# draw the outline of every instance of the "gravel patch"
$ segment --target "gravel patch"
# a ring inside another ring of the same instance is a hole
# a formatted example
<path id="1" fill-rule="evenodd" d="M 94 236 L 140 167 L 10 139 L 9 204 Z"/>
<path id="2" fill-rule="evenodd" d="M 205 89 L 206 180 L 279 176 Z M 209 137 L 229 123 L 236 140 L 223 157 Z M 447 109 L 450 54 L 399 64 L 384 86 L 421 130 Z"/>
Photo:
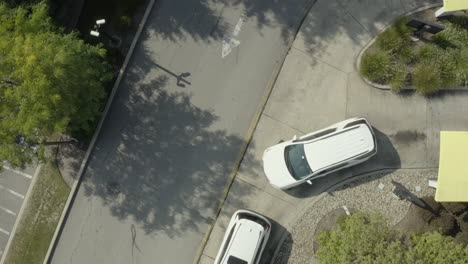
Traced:
<path id="1" fill-rule="evenodd" d="M 336 190 L 324 196 L 314 204 L 304 211 L 303 215 L 298 218 L 292 229 L 290 234 L 285 240 L 274 263 L 277 264 L 303 264 L 316 263 L 313 260 L 313 236 L 318 223 L 320 219 L 332 211 L 344 206 L 358 210 L 376 210 L 388 218 L 391 224 L 395 225 L 403 219 L 409 208 L 410 202 L 404 200 L 400 200 L 392 193 L 393 185 L 391 182 L 393 180 L 402 184 L 413 193 L 419 197 L 435 194 L 435 189 L 428 187 L 428 179 L 433 178 L 437 178 L 437 169 L 403 169 L 388 173 L 377 173 L 373 175 L 365 177 L 344 185 Z"/>

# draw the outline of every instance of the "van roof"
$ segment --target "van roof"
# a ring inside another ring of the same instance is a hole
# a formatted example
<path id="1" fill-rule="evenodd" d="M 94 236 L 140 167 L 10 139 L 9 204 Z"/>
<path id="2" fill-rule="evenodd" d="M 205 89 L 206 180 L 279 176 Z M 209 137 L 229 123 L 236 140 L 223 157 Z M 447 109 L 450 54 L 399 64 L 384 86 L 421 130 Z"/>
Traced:
<path id="1" fill-rule="evenodd" d="M 362 125 L 349 128 L 327 136 L 326 137 L 309 143 L 305 143 L 304 149 L 309 165 L 312 171 L 316 171 L 361 154 L 365 153 L 374 149 L 375 145 L 373 135 L 367 124 L 360 124 Z"/>
<path id="2" fill-rule="evenodd" d="M 261 236 L 264 229 L 261 225 L 253 221 L 245 219 L 241 219 L 238 223 L 235 232 L 233 236 L 232 242 L 226 254 L 225 262 L 227 261 L 230 255 L 234 256 L 241 259 L 248 261 L 252 260 L 257 249 Z"/>

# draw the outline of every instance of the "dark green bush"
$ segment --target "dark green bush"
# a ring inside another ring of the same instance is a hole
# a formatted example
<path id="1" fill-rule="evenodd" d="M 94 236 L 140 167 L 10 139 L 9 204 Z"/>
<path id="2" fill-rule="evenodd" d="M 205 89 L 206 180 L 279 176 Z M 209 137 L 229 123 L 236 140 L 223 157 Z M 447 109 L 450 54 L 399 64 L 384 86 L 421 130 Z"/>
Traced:
<path id="1" fill-rule="evenodd" d="M 464 245 L 468 245 L 468 232 L 461 232 L 457 233 L 456 238 L 455 236 L 454 242 Z"/>
<path id="2" fill-rule="evenodd" d="M 392 69 L 391 60 L 389 55 L 387 52 L 379 51 L 374 53 L 367 53 L 362 57 L 360 65 L 360 70 L 361 74 L 367 78 L 372 81 L 386 82 L 391 75 Z"/>
<path id="3" fill-rule="evenodd" d="M 401 37 L 400 34 L 395 28 L 391 27 L 379 35 L 376 42 L 378 47 L 384 51 L 393 52 L 399 49 L 403 46 L 406 41 L 406 40 Z"/>
<path id="4" fill-rule="evenodd" d="M 400 91 L 406 84 L 407 83 L 408 69 L 405 65 L 401 64 L 397 64 L 392 67 L 392 73 L 390 78 L 389 83 L 391 87 L 394 91 Z"/>
<path id="5" fill-rule="evenodd" d="M 397 19 L 394 24 L 394 27 L 399 34 L 402 39 L 408 40 L 412 33 L 412 29 L 407 26 L 406 24 L 410 19 L 407 17 L 401 17 Z"/>
<path id="6" fill-rule="evenodd" d="M 392 27 L 389 28 L 379 35 L 376 42 L 378 47 L 383 50 L 390 52 L 394 52 L 402 48 L 405 44 L 409 42 L 409 37 L 412 31 L 406 26 L 407 18 L 404 17 L 397 20 Z"/>
<path id="7" fill-rule="evenodd" d="M 400 60 L 406 64 L 411 64 L 417 61 L 417 56 L 413 50 L 413 47 L 409 45 L 405 45 L 407 46 L 402 47 L 397 54 Z"/>
<path id="8" fill-rule="evenodd" d="M 372 263 L 385 264 L 392 264 L 461 263 L 465 264 L 468 257 L 468 250 L 463 245 L 454 243 L 453 238 L 448 236 L 444 236 L 439 233 L 420 232 L 411 234 L 402 234 L 390 227 L 386 219 L 377 213 L 357 212 L 339 221 L 333 231 L 322 231 L 316 238 L 320 245 L 316 255 L 320 264 L 368 264 Z"/>
<path id="9" fill-rule="evenodd" d="M 426 94 L 434 92 L 441 86 L 442 82 L 439 70 L 436 65 L 427 63 L 423 63 L 416 66 L 412 76 L 413 84 L 416 90 L 421 93 Z"/>

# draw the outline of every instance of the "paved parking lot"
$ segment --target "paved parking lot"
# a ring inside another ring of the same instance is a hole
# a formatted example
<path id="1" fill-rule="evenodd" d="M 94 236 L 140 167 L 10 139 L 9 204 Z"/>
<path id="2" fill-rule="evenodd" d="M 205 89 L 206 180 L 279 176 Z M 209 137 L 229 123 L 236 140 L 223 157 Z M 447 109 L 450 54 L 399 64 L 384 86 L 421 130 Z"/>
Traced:
<path id="1" fill-rule="evenodd" d="M 10 168 L 8 165 L 4 165 L 3 170 L 0 174 L 0 258 L 3 254 L 3 252 L 7 243 L 19 212 L 22 206 L 27 192 L 36 168 L 36 166 L 29 167 L 24 170 Z"/>
<path id="2" fill-rule="evenodd" d="M 273 224 L 272 232 L 262 258 L 262 263 L 270 263 L 276 247 L 283 236 L 308 206 L 316 201 L 318 195 L 337 183 L 361 174 L 384 170 L 437 168 L 439 153 L 439 132 L 443 130 L 468 130 L 468 122 L 466 118 L 468 94 L 464 91 L 448 91 L 427 97 L 408 92 L 399 94 L 370 87 L 360 77 L 355 67 L 356 59 L 360 51 L 384 25 L 398 15 L 424 5 L 442 1 L 435 0 L 371 1 L 351 0 L 347 1 L 333 0 L 318 0 L 312 8 L 287 56 L 270 97 L 220 213 L 204 248 L 199 264 L 211 264 L 216 256 L 230 218 L 234 211 L 240 208 L 255 211 L 269 218 Z M 373 127 L 377 138 L 378 154 L 367 162 L 338 172 L 314 181 L 312 186 L 305 184 L 284 192 L 273 188 L 267 181 L 263 171 L 262 156 L 264 150 L 280 141 L 304 134 L 352 117 L 365 117 Z"/>

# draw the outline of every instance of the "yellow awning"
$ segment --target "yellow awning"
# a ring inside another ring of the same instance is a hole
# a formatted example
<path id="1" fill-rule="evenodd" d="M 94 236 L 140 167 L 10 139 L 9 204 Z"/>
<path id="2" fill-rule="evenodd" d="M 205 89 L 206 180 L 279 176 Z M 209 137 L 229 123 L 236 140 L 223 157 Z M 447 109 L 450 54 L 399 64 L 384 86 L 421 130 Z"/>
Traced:
<path id="1" fill-rule="evenodd" d="M 439 170 L 437 182 L 437 186 L 435 200 L 439 202 L 455 202 L 457 201 L 468 202 L 468 132 L 462 131 L 440 131 L 440 147 Z"/>
<path id="2" fill-rule="evenodd" d="M 443 3 L 444 12 L 450 12 L 460 10 L 468 9 L 468 0 L 444 0 Z"/>

